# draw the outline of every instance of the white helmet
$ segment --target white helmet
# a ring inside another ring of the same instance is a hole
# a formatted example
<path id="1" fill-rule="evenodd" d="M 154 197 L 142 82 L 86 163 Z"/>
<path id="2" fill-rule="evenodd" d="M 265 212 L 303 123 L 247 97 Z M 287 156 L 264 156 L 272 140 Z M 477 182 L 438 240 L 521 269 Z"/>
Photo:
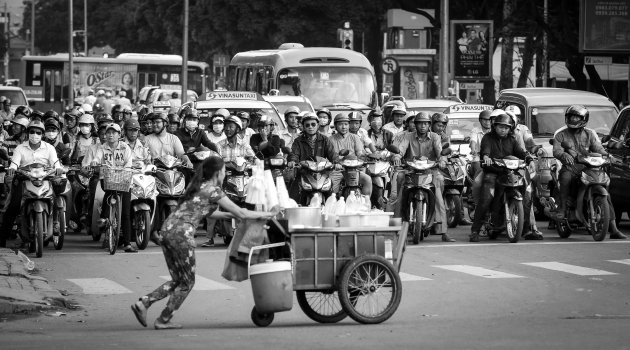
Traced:
<path id="1" fill-rule="evenodd" d="M 520 108 L 514 105 L 509 105 L 511 106 L 506 107 L 505 111 L 513 114 L 518 117 L 522 116 L 521 115 L 521 113 Z"/>
<path id="2" fill-rule="evenodd" d="M 494 109 L 491 114 L 490 117 L 493 118 L 498 116 L 502 114 L 506 114 L 506 112 L 502 109 Z"/>
<path id="3" fill-rule="evenodd" d="M 86 103 L 87 104 L 84 104 L 80 107 L 82 108 L 84 113 L 87 114 L 92 114 L 93 112 L 92 106 L 91 105 Z"/>

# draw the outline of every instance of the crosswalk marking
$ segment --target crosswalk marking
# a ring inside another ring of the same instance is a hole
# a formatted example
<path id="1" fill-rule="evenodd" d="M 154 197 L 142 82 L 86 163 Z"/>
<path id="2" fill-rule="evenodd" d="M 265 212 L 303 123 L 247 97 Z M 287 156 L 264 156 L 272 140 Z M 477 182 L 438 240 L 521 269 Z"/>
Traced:
<path id="1" fill-rule="evenodd" d="M 195 280 L 195 284 L 192 290 L 198 291 L 221 290 L 235 289 L 235 288 L 225 284 L 220 283 L 210 279 L 203 277 L 199 275 L 196 275 Z M 171 276 L 161 276 L 159 277 L 165 280 L 171 280 Z"/>
<path id="2" fill-rule="evenodd" d="M 491 279 L 506 278 L 523 278 L 523 276 L 516 275 L 488 269 L 476 266 L 466 265 L 432 265 L 435 267 L 453 271 L 460 272 L 479 277 L 487 278 Z"/>
<path id="3" fill-rule="evenodd" d="M 551 261 L 553 262 L 543 262 L 521 263 L 525 265 L 543 268 L 556 271 L 564 272 L 577 275 L 584 276 L 616 275 L 616 273 L 606 271 L 602 270 L 589 268 L 557 262 Z"/>
<path id="4" fill-rule="evenodd" d="M 607 260 L 610 262 L 618 263 L 623 264 L 630 265 L 630 259 L 622 259 L 620 260 Z"/>
<path id="5" fill-rule="evenodd" d="M 423 281 L 432 280 L 429 278 L 427 278 L 406 273 L 402 272 L 399 272 L 399 274 L 401 281 L 405 282 L 406 281 Z"/>
<path id="6" fill-rule="evenodd" d="M 81 279 L 67 279 L 71 282 L 82 288 L 84 294 L 99 294 L 103 295 L 112 294 L 121 294 L 132 293 L 132 291 L 117 283 L 108 279 L 104 278 L 85 278 Z"/>

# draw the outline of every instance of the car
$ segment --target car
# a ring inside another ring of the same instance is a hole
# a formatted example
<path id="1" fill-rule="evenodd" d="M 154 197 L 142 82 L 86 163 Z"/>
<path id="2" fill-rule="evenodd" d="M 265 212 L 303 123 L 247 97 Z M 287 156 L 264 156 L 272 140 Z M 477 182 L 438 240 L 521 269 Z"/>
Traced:
<path id="1" fill-rule="evenodd" d="M 5 97 L 11 100 L 11 112 L 15 112 L 15 109 L 19 106 L 24 105 L 28 106 L 29 104 L 25 93 L 20 87 L 6 86 L 0 86 L 0 97 Z"/>
<path id="2" fill-rule="evenodd" d="M 432 114 L 438 112 L 444 112 L 447 107 L 454 105 L 462 104 L 463 103 L 447 99 L 406 99 L 402 96 L 392 96 L 383 104 L 382 108 L 384 115 L 384 123 L 391 122 L 391 110 L 394 105 L 402 103 L 409 114 L 416 114 L 419 112 L 424 111 Z"/>
<path id="3" fill-rule="evenodd" d="M 309 99 L 303 96 L 276 95 L 270 95 L 263 95 L 263 99 L 269 102 L 274 105 L 281 116 L 283 116 L 285 111 L 290 107 L 293 106 L 299 107 L 300 111 L 313 112 L 315 111 Z"/>
<path id="4" fill-rule="evenodd" d="M 602 140 L 607 147 L 610 157 L 610 192 L 612 201 L 618 222 L 624 212 L 629 212 L 630 208 L 630 192 L 626 192 L 630 185 L 630 143 L 628 140 L 630 137 L 630 107 L 625 107 L 619 114 L 616 122 L 613 126 L 609 135 L 603 137 Z"/>
<path id="5" fill-rule="evenodd" d="M 549 142 L 557 130 L 565 125 L 565 111 L 570 105 L 579 104 L 584 106 L 590 111 L 590 117 L 587 127 L 594 129 L 600 137 L 608 135 L 617 118 L 618 110 L 615 104 L 608 98 L 596 93 L 578 90 L 555 88 L 517 88 L 501 90 L 494 107 L 504 109 L 512 104 L 521 110 L 521 123 L 525 124 L 531 130 L 535 143 L 543 147 L 546 154 L 538 158 L 537 167 L 537 176 L 533 179 L 534 183 L 533 193 L 534 203 L 538 212 L 543 209 L 539 199 L 550 197 L 549 187 L 551 165 L 556 161 L 552 154 L 552 147 Z"/>
<path id="6" fill-rule="evenodd" d="M 248 112 L 251 118 L 250 125 L 254 126 L 261 115 L 266 115 L 272 118 L 276 124 L 275 131 L 279 132 L 286 129 L 286 125 L 283 118 L 281 118 L 276 108 L 269 102 L 264 99 L 262 95 L 254 92 L 240 91 L 214 91 L 203 94 L 194 104 L 194 108 L 198 111 L 200 118 L 199 126 L 203 129 L 209 128 L 210 122 L 210 118 L 215 111 L 221 108 L 225 108 L 232 114 L 242 111 Z"/>
<path id="7" fill-rule="evenodd" d="M 470 153 L 469 140 L 473 128 L 480 128 L 481 126 L 478 119 L 479 117 L 479 113 L 484 110 L 492 110 L 494 106 L 485 104 L 455 104 L 446 108 L 443 112 L 449 117 L 449 121 L 446 132 L 450 137 L 452 145 L 453 144 L 451 148 L 460 147 L 459 150 L 462 154 L 467 155 Z M 456 144 L 460 144 L 462 146 L 456 146 Z"/>

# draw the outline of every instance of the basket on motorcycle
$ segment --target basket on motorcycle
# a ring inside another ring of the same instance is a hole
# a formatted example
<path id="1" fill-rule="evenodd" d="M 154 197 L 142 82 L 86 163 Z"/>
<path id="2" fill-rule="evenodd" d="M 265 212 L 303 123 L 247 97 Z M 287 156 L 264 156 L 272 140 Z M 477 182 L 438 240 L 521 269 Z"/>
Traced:
<path id="1" fill-rule="evenodd" d="M 106 191 L 111 191 L 128 192 L 130 189 L 131 182 L 133 174 L 133 171 L 129 169 L 116 169 L 112 168 L 102 167 L 101 171 L 103 178 L 103 189 Z"/>
<path id="2" fill-rule="evenodd" d="M 60 194 L 64 192 L 66 188 L 67 182 L 67 178 L 61 177 L 54 177 L 51 181 L 52 186 L 55 194 Z"/>

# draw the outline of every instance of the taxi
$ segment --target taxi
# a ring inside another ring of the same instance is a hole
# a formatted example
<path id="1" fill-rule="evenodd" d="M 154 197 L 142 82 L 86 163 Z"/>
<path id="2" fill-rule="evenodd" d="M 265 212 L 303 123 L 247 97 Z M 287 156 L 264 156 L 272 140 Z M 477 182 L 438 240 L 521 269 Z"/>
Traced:
<path id="1" fill-rule="evenodd" d="M 198 112 L 200 118 L 199 129 L 206 129 L 211 125 L 210 118 L 216 110 L 223 108 L 227 109 L 232 114 L 243 111 L 249 113 L 251 118 L 250 122 L 250 126 L 254 126 L 261 115 L 268 115 L 276 124 L 275 131 L 279 132 L 286 129 L 285 121 L 280 116 L 277 110 L 271 103 L 267 101 L 259 93 L 244 91 L 212 91 L 201 95 L 198 100 L 194 103 L 194 107 Z"/>
<path id="2" fill-rule="evenodd" d="M 264 95 L 263 99 L 271 103 L 278 111 L 279 115 L 283 116 L 285 111 L 291 106 L 295 106 L 299 108 L 303 112 L 315 112 L 314 108 L 309 99 L 303 96 L 294 96 L 273 94 L 271 93 L 278 90 L 272 90 L 269 95 Z"/>
<path id="3" fill-rule="evenodd" d="M 470 153 L 470 148 L 469 144 L 470 140 L 470 136 L 473 128 L 481 128 L 478 118 L 480 113 L 485 110 L 493 110 L 493 106 L 485 104 L 457 104 L 447 107 L 443 112 L 448 116 L 449 120 L 446 131 L 451 140 L 451 149 L 454 151 L 459 150 L 460 154 L 469 155 Z"/>

